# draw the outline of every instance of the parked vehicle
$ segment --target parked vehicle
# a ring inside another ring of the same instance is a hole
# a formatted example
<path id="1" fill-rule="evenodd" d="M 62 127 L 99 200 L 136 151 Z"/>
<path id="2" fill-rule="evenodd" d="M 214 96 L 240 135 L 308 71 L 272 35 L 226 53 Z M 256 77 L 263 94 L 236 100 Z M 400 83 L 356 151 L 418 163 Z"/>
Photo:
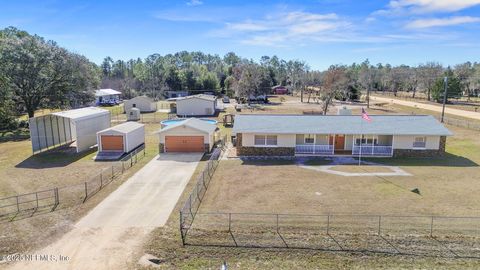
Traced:
<path id="1" fill-rule="evenodd" d="M 230 103 L 230 101 L 229 97 L 225 96 L 225 98 L 224 96 L 222 100 L 223 102 L 224 103 Z"/>

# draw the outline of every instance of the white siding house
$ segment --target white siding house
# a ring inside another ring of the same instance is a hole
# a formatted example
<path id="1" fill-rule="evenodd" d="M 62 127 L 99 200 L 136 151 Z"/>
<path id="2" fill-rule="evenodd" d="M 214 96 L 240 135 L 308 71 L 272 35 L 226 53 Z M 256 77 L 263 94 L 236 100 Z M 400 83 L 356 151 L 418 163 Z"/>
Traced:
<path id="1" fill-rule="evenodd" d="M 305 155 L 331 156 L 335 155 L 388 157 L 395 156 L 439 156 L 445 153 L 446 137 L 453 134 L 433 117 L 426 115 L 371 115 L 371 122 L 364 121 L 361 116 L 349 115 L 261 115 L 250 115 L 236 115 L 232 134 L 236 136 L 237 155 L 274 155 L 282 156 Z"/>

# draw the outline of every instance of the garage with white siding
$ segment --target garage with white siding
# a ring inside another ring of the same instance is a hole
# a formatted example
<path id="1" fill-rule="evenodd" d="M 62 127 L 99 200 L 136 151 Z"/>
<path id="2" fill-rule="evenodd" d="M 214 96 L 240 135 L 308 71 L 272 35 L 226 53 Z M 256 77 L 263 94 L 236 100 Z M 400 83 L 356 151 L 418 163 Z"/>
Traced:
<path id="1" fill-rule="evenodd" d="M 143 145 L 145 141 L 145 130 L 144 125 L 136 122 L 127 122 L 98 132 L 97 135 L 98 152 L 97 159 L 102 159 L 102 156 L 110 156 L 112 157 L 107 159 L 114 159 L 113 157 L 117 158 L 121 156 L 125 153 L 128 153 L 139 147 Z"/>
<path id="2" fill-rule="evenodd" d="M 159 152 L 210 152 L 215 142 L 218 129 L 215 125 L 196 118 L 191 118 L 178 123 L 167 126 L 158 131 L 159 137 Z"/>

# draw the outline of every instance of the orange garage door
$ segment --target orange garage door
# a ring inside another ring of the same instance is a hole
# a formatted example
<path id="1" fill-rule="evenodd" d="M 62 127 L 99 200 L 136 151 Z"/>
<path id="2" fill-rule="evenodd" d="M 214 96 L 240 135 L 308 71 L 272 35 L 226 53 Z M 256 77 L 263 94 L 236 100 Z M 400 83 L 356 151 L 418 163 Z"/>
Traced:
<path id="1" fill-rule="evenodd" d="M 107 135 L 103 135 L 102 137 L 101 135 L 102 151 L 122 151 L 124 150 L 123 143 L 123 136 L 117 136 Z"/>
<path id="2" fill-rule="evenodd" d="M 165 136 L 165 152 L 204 152 L 204 136 Z"/>

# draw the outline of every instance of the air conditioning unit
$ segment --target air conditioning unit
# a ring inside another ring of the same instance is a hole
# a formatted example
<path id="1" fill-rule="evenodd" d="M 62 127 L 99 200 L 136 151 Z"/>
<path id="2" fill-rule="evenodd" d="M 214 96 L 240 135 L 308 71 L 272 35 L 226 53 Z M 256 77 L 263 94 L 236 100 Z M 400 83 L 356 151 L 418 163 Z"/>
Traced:
<path id="1" fill-rule="evenodd" d="M 130 121 L 136 121 L 140 120 L 140 109 L 136 108 L 131 108 L 131 109 L 127 111 L 127 120 Z"/>

